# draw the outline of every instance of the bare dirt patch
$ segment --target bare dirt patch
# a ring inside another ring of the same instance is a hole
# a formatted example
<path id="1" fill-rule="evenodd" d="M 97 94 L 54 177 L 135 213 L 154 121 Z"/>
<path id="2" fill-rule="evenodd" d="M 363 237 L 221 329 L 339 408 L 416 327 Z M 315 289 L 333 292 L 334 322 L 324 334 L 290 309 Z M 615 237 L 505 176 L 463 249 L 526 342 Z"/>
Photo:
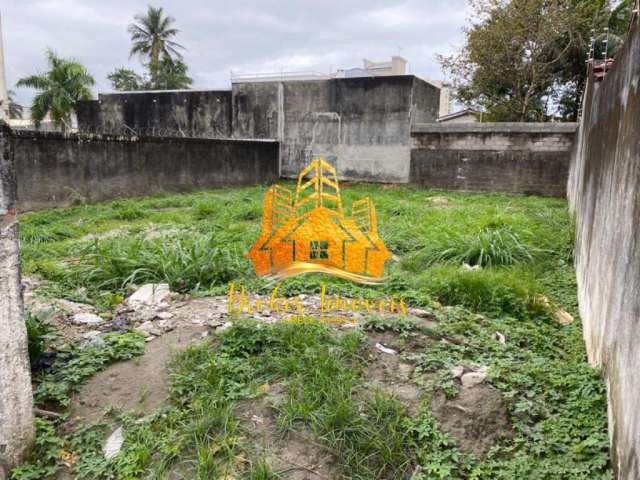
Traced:
<path id="1" fill-rule="evenodd" d="M 290 480 L 304 480 L 335 479 L 340 478 L 339 469 L 335 464 L 333 458 L 315 439 L 312 433 L 307 430 L 291 431 L 284 435 L 278 432 L 276 418 L 278 405 L 283 399 L 283 387 L 281 383 L 269 387 L 267 394 L 259 399 L 249 400 L 241 402 L 236 409 L 236 413 L 252 442 L 256 455 L 266 459 L 273 470 L 280 474 L 282 478 Z"/>
<path id="2" fill-rule="evenodd" d="M 456 442 L 461 451 L 481 457 L 503 436 L 510 436 L 512 432 L 508 417 L 506 403 L 500 391 L 488 384 L 480 384 L 470 388 L 461 387 L 456 398 L 448 399 L 442 394 L 436 395 L 433 399 L 431 405 L 432 411 L 442 431 L 449 434 Z"/>
<path id="3" fill-rule="evenodd" d="M 206 327 L 184 324 L 174 330 L 146 344 L 145 355 L 130 361 L 117 363 L 91 378 L 72 399 L 71 418 L 81 417 L 91 421 L 99 419 L 107 409 L 112 407 L 122 411 L 133 411 L 139 413 L 149 412 L 162 404 L 167 396 L 166 365 L 174 352 L 184 349 L 190 344 L 202 338 L 202 333 L 206 331 Z"/>
<path id="4" fill-rule="evenodd" d="M 364 373 L 365 378 L 369 384 L 375 388 L 379 388 L 394 396 L 406 407 L 409 414 L 415 415 L 418 411 L 421 400 L 421 391 L 413 380 L 415 366 L 402 360 L 401 353 L 408 351 L 413 351 L 425 346 L 420 340 L 419 334 L 406 338 L 401 338 L 397 335 L 389 332 L 382 333 L 372 333 L 368 335 L 370 347 L 369 360 Z M 375 345 L 381 345 L 396 351 L 396 354 L 384 353 L 377 349 Z"/>

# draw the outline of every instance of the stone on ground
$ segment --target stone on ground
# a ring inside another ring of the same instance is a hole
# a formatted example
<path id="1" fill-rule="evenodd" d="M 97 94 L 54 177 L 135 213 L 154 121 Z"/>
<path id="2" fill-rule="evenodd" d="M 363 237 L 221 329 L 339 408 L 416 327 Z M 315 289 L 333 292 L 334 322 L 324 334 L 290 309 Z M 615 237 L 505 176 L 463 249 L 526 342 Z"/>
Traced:
<path id="1" fill-rule="evenodd" d="M 132 307 L 139 306 L 156 306 L 168 300 L 171 292 L 168 284 L 145 284 L 130 296 L 127 300 L 127 304 Z"/>

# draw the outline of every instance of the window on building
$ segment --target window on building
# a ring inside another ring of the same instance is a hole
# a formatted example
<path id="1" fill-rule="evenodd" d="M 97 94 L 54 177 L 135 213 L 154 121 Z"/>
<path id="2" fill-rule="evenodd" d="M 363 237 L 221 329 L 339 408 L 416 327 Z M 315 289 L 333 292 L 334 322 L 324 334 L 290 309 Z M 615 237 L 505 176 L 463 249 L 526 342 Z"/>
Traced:
<path id="1" fill-rule="evenodd" d="M 328 250 L 328 241 L 310 241 L 310 259 L 314 260 L 321 259 L 329 259 Z"/>

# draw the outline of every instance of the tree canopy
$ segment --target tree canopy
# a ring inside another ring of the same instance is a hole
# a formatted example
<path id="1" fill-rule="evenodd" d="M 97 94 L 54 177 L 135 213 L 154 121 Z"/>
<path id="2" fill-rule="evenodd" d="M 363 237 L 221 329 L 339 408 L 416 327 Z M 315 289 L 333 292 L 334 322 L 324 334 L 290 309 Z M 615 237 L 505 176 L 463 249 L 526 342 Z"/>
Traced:
<path id="1" fill-rule="evenodd" d="M 154 90 L 187 89 L 191 86 L 192 80 L 187 74 L 188 67 L 180 60 L 175 60 L 165 57 L 160 61 L 159 68 L 154 76 L 148 75 L 141 75 L 130 69 L 124 68 L 119 68 L 115 70 L 107 77 L 111 82 L 114 89 L 120 91 Z"/>
<path id="2" fill-rule="evenodd" d="M 31 75 L 20 79 L 17 83 L 18 87 L 34 88 L 40 92 L 34 97 L 30 115 L 38 127 L 47 114 L 49 113 L 54 124 L 63 130 L 68 129 L 71 125 L 71 116 L 78 101 L 92 99 L 91 87 L 96 83 L 93 78 L 82 64 L 74 60 L 61 58 L 51 50 L 47 50 L 48 71 L 43 73 Z"/>
<path id="3" fill-rule="evenodd" d="M 126 68 L 117 68 L 107 76 L 115 90 L 123 91 L 173 89 L 186 89 L 190 87 L 193 81 L 188 75 L 188 67 L 184 62 L 180 51 L 185 48 L 174 40 L 180 30 L 173 27 L 176 19 L 165 15 L 162 8 L 155 8 L 150 6 L 145 15 L 135 15 L 135 21 L 127 28 L 131 36 L 132 45 L 130 56 L 139 56 L 147 71 L 143 74 L 137 74 L 134 70 Z"/>
<path id="4" fill-rule="evenodd" d="M 485 112 L 484 118 L 490 121 L 545 121 L 552 117 L 565 120 L 576 120 L 586 76 L 585 64 L 594 30 L 597 37 L 597 55 L 603 55 L 603 33 L 609 40 L 609 56 L 622 42 L 622 38 L 627 29 L 633 0 L 624 0 L 615 8 L 606 0 L 471 0 L 474 20 L 466 30 L 464 46 L 455 55 L 439 57 L 443 67 L 452 79 L 459 100 L 467 106 Z M 609 27 L 609 33 L 605 34 L 605 27 Z"/>

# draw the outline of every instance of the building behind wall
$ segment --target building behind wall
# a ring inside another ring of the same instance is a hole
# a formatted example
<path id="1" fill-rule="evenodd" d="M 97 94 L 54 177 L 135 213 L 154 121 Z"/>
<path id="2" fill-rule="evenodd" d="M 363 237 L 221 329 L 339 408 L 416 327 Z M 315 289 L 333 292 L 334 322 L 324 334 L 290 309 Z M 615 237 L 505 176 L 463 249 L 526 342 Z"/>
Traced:
<path id="1" fill-rule="evenodd" d="M 234 83 L 232 96 L 233 108 L 233 136 L 239 138 L 275 138 L 281 142 L 281 175 L 292 178 L 312 157 L 322 156 L 337 169 L 340 179 L 382 182 L 408 182 L 411 145 L 411 125 L 415 122 L 434 122 L 438 116 L 439 102 L 439 89 L 413 75 L 376 77 L 340 78 L 319 81 L 251 82 Z"/>
<path id="2" fill-rule="evenodd" d="M 323 156 L 336 167 L 341 179 L 353 179 L 384 182 L 408 182 L 412 123 L 435 122 L 439 113 L 440 89 L 412 75 L 381 75 L 349 78 L 307 78 L 298 76 L 278 79 L 237 77 L 233 82 L 231 91 L 181 91 L 129 92 L 100 95 L 98 100 L 79 102 L 78 110 L 79 131 L 119 133 L 134 132 L 140 134 L 214 138 L 273 139 L 280 141 L 281 171 L 283 176 L 296 176 L 299 169 L 315 156 Z"/>

